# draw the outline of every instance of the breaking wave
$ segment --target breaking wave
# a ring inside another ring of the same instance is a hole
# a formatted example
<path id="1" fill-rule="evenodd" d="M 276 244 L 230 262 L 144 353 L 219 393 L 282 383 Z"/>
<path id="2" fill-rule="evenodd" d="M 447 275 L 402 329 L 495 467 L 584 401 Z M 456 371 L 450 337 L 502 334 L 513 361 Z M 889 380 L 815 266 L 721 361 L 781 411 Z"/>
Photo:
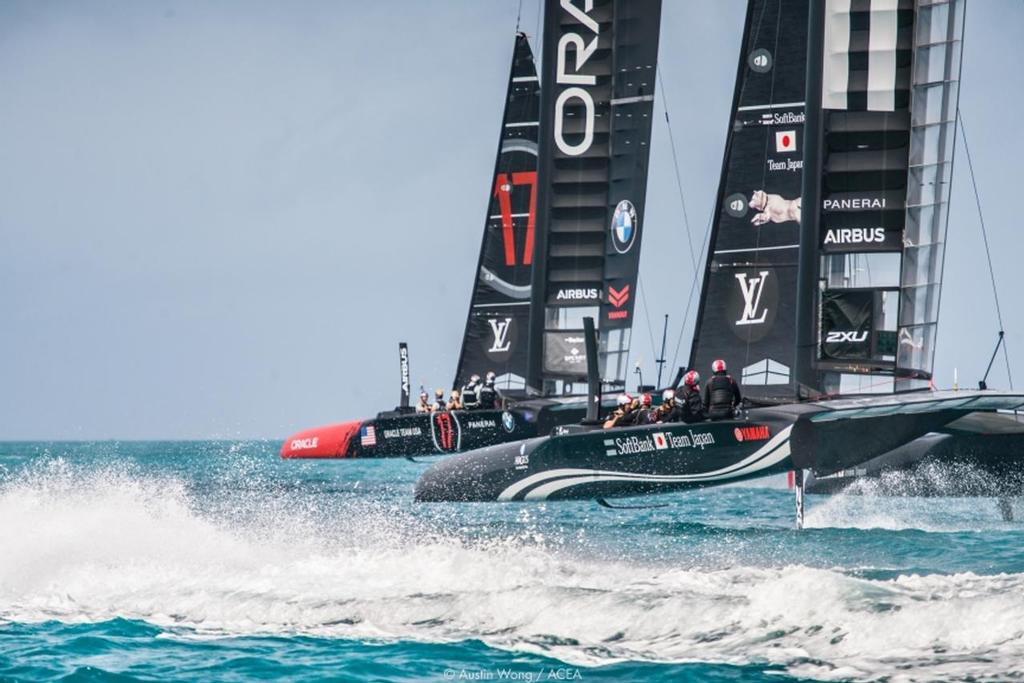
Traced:
<path id="1" fill-rule="evenodd" d="M 812 566 L 702 566 L 699 557 L 685 567 L 676 562 L 608 560 L 575 552 L 573 544 L 523 529 L 517 534 L 476 537 L 442 520 L 383 503 L 311 505 L 308 498 L 259 495 L 201 503 L 179 479 L 138 475 L 129 468 L 81 471 L 59 460 L 0 482 L 0 622 L 140 620 L 189 638 L 235 634 L 305 634 L 358 640 L 444 642 L 478 639 L 493 647 L 552 656 L 574 665 L 598 665 L 622 661 L 749 663 L 781 665 L 794 675 L 831 679 L 891 680 L 1024 677 L 1024 574 L 900 575 L 885 581 Z"/>

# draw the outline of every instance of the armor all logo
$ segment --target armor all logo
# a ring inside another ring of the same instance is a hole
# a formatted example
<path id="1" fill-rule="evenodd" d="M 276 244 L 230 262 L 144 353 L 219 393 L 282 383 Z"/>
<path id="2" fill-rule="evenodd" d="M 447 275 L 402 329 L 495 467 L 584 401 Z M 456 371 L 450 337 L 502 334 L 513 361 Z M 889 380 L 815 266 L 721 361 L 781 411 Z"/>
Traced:
<path id="1" fill-rule="evenodd" d="M 489 350 L 490 353 L 504 353 L 509 351 L 511 347 L 511 342 L 509 339 L 509 333 L 511 328 L 512 318 L 506 318 L 502 319 L 488 319 L 493 335 L 493 342 Z"/>
<path id="2" fill-rule="evenodd" d="M 587 14 L 593 9 L 593 0 L 584 0 L 582 9 L 574 4 L 572 0 L 560 0 L 561 8 L 592 34 L 588 43 L 579 33 L 568 32 L 561 35 L 557 47 L 556 84 L 570 86 L 561 91 L 555 101 L 554 122 L 554 139 L 559 151 L 568 156 L 580 156 L 589 150 L 593 141 L 595 117 L 595 104 L 591 94 L 584 86 L 596 86 L 596 76 L 579 73 L 597 49 L 600 27 L 596 20 Z M 566 105 L 571 102 L 578 102 L 584 109 L 583 122 L 584 126 L 583 139 L 574 145 L 565 140 L 563 132 Z M 569 71 L 570 45 L 572 49 L 572 69 Z"/>
<path id="3" fill-rule="evenodd" d="M 764 323 L 768 314 L 767 306 L 762 309 L 760 305 L 765 283 L 770 271 L 760 271 L 757 277 L 748 278 L 746 273 L 735 274 L 735 276 L 739 284 L 744 301 L 744 305 L 740 319 L 736 321 L 735 325 L 758 325 Z M 757 312 L 761 309 L 760 315 Z"/>
<path id="4" fill-rule="evenodd" d="M 435 447 L 438 451 L 443 453 L 456 451 L 459 449 L 461 439 L 460 426 L 456 417 L 451 412 L 439 412 L 434 414 L 431 422 Z"/>

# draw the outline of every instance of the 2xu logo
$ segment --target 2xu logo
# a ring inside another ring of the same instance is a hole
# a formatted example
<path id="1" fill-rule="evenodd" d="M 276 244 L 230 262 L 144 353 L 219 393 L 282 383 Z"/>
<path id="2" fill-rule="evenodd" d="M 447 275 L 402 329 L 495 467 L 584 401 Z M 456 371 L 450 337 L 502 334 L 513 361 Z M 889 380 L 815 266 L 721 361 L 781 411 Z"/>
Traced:
<path id="1" fill-rule="evenodd" d="M 825 342 L 830 344 L 837 343 L 862 343 L 868 340 L 869 331 L 831 331 L 826 336 Z"/>
<path id="2" fill-rule="evenodd" d="M 579 156 L 587 152 L 593 143 L 595 116 L 595 104 L 592 96 L 585 86 L 596 86 L 596 76 L 580 73 L 597 49 L 600 30 L 599 24 L 588 14 L 593 8 L 593 0 L 584 0 L 583 9 L 579 8 L 570 0 L 560 0 L 561 9 L 586 30 L 589 41 L 577 32 L 565 32 L 559 39 L 556 52 L 556 72 L 555 81 L 558 86 L 570 86 L 561 91 L 555 100 L 554 123 L 554 141 L 559 150 L 567 156 Z M 577 102 L 583 106 L 583 138 L 578 143 L 572 144 L 564 138 L 565 111 L 568 104 Z"/>

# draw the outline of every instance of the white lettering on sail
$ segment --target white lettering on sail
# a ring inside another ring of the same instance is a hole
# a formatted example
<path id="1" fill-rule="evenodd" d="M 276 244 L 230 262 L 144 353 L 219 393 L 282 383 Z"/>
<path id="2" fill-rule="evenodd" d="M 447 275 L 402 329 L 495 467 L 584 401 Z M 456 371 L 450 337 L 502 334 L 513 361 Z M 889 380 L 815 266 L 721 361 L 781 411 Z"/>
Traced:
<path id="1" fill-rule="evenodd" d="M 826 211 L 845 211 L 868 210 L 882 210 L 886 209 L 886 198 L 856 197 L 855 198 L 833 199 L 823 199 L 823 209 Z"/>
<path id="2" fill-rule="evenodd" d="M 495 319 L 488 319 L 493 335 L 493 342 L 489 352 L 494 353 L 501 353 L 508 352 L 511 347 L 511 342 L 508 338 L 512 320 L 512 318 L 504 318 L 503 320 Z"/>
<path id="3" fill-rule="evenodd" d="M 593 0 L 585 0 L 582 9 L 573 4 L 572 0 L 560 0 L 561 8 L 594 34 L 588 43 L 579 33 L 570 32 L 562 35 L 557 46 L 556 84 L 574 86 L 564 89 L 556 98 L 554 116 L 554 136 L 556 145 L 563 154 L 570 156 L 579 156 L 587 152 L 593 143 L 594 131 L 595 109 L 593 98 L 589 91 L 579 86 L 592 86 L 596 84 L 596 76 L 579 73 L 598 47 L 599 25 L 588 13 L 593 9 Z M 571 144 L 565 140 L 564 129 L 565 109 L 568 103 L 578 99 L 584 108 L 583 127 L 583 138 L 579 143 Z M 568 53 L 571 45 L 574 53 L 573 68 L 572 72 L 568 71 Z"/>
<path id="4" fill-rule="evenodd" d="M 884 243 L 886 238 L 885 228 L 879 227 L 877 228 L 843 228 L 829 229 L 824 240 L 824 244 L 843 244 Z"/>
<path id="5" fill-rule="evenodd" d="M 760 271 L 757 277 L 748 279 L 746 273 L 735 274 L 735 276 L 739 284 L 744 301 L 744 308 L 740 319 L 736 321 L 735 325 L 755 325 L 764 323 L 769 312 L 766 306 L 758 317 L 758 313 L 765 283 L 769 275 L 769 271 Z"/>
<path id="6" fill-rule="evenodd" d="M 868 340 L 868 331 L 832 331 L 827 334 L 826 339 L 826 343 L 862 343 Z"/>

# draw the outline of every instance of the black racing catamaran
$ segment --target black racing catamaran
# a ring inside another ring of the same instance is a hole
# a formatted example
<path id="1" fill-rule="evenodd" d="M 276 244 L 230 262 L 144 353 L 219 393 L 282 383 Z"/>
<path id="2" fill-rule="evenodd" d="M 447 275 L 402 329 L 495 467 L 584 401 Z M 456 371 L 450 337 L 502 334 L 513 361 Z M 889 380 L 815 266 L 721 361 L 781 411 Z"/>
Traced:
<path id="1" fill-rule="evenodd" d="M 417 482 L 416 497 L 422 501 L 519 501 L 632 496 L 710 486 L 794 470 L 799 485 L 805 469 L 823 481 L 897 452 L 924 452 L 937 435 L 995 473 L 1021 466 L 1024 455 L 1024 395 L 984 391 L 934 392 L 930 388 L 938 319 L 956 117 L 964 0 L 749 0 L 732 111 L 690 365 L 705 371 L 716 357 L 728 360 L 753 406 L 739 420 L 612 429 L 560 428 L 555 434 L 460 455 L 436 464 Z"/>
<path id="2" fill-rule="evenodd" d="M 494 371 L 504 404 L 501 409 L 422 413 L 410 411 L 408 353 L 402 346 L 402 405 L 372 418 L 308 430 L 287 438 L 280 453 L 285 458 L 394 457 L 457 452 L 549 433 L 554 426 L 577 423 L 586 415 L 586 354 L 582 318 L 599 316 L 604 343 L 596 353 L 610 385 L 624 387 L 639 263 L 650 142 L 661 0 L 600 2 L 590 11 L 550 0 L 546 14 L 573 37 L 560 44 L 552 32 L 545 37 L 543 79 L 539 80 L 530 46 L 522 33 L 517 38 L 484 235 L 454 387 L 462 387 L 472 375 Z"/>

